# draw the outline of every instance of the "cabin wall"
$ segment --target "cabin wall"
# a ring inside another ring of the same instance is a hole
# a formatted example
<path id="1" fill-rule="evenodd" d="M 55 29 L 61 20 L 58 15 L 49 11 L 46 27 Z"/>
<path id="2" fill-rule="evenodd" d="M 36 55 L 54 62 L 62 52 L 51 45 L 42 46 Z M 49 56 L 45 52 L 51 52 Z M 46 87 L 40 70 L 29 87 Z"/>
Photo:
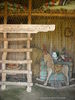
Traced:
<path id="1" fill-rule="evenodd" d="M 56 28 L 54 32 L 50 32 L 42 33 L 42 32 L 37 34 L 33 34 L 32 36 L 33 40 L 31 42 L 31 47 L 33 48 L 33 52 L 31 53 L 31 57 L 33 61 L 32 66 L 33 75 L 37 75 L 39 73 L 40 69 L 40 58 L 41 58 L 43 54 L 42 53 L 43 44 L 45 44 L 47 48 L 47 49 L 49 52 L 53 51 L 51 50 L 55 48 L 55 49 L 60 51 L 61 53 L 61 50 L 65 47 L 68 53 L 72 56 L 74 63 L 73 74 L 75 71 L 75 40 L 74 42 L 75 36 L 74 30 L 75 26 L 75 19 L 73 18 L 62 18 L 58 17 L 60 18 L 56 17 L 32 17 L 32 24 L 55 24 L 56 26 Z M 7 59 L 13 59 L 11 60 L 15 59 L 16 61 L 16 59 L 20 60 L 18 59 L 22 60 L 26 58 L 26 54 L 24 53 L 8 53 L 8 55 Z M 9 48 L 21 48 L 26 47 L 26 42 L 22 41 L 24 42 L 9 42 Z M 64 31 L 66 27 L 70 27 L 73 33 L 73 36 L 72 37 L 68 37 L 68 38 L 64 36 Z M 20 37 L 24 37 L 27 35 L 25 34 L 26 35 L 22 34 L 8 34 L 9 39 L 10 38 L 12 37 L 12 38 L 16 37 L 16 38 Z M 3 42 L 0 42 L 0 48 L 3 48 Z M 2 53 L 0 53 L 0 60 L 2 57 Z M 0 34 L 0 38 L 4 37 L 2 36 L 4 35 Z M 23 23 L 24 23 L 23 21 L 25 21 L 23 18 L 22 22 Z M 10 23 L 9 21 L 8 19 L 8 23 Z"/>
<path id="2" fill-rule="evenodd" d="M 75 24 L 75 19 L 71 18 L 62 18 L 58 17 L 60 18 L 56 17 L 55 18 L 51 17 L 53 18 L 49 17 L 43 17 L 45 18 L 39 17 L 34 17 L 36 18 L 32 18 L 32 23 L 35 24 L 55 24 L 56 26 L 56 28 L 54 32 L 40 33 L 37 34 L 33 36 L 33 39 L 32 44 L 36 46 L 37 47 L 42 48 L 43 46 L 43 44 L 45 44 L 47 48 L 48 51 L 51 52 L 53 48 L 54 48 L 59 51 L 61 52 L 61 50 L 65 47 L 70 56 L 74 59 L 73 60 L 74 64 L 73 73 L 75 72 L 75 43 L 74 38 L 75 40 L 75 35 L 74 31 L 75 27 L 74 28 Z M 71 37 L 66 37 L 64 36 L 65 28 L 67 27 L 71 28 L 71 32 L 72 30 L 73 36 Z"/>

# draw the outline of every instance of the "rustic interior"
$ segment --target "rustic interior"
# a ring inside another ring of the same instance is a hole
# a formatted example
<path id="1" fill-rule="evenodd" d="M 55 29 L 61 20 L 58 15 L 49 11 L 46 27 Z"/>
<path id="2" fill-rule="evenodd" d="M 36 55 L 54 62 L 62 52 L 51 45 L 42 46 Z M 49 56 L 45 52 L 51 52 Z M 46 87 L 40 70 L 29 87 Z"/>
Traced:
<path id="1" fill-rule="evenodd" d="M 74 42 L 75 36 L 74 32 L 75 24 L 75 8 L 68 10 L 70 9 L 62 9 L 64 8 L 56 9 L 51 8 L 49 13 L 49 11 L 41 11 L 37 9 L 41 6 L 41 5 L 45 3 L 46 0 L 39 0 L 35 2 L 35 0 L 4 0 L 0 0 L 0 3 L 5 2 L 5 7 L 0 12 L 0 24 L 55 24 L 56 26 L 56 28 L 54 32 L 39 33 L 35 35 L 33 33 L 32 36 L 31 47 L 33 48 L 33 52 L 31 53 L 31 57 L 33 61 L 32 66 L 33 76 L 38 76 L 40 68 L 40 59 L 42 56 L 42 52 L 43 44 L 45 44 L 49 53 L 50 52 L 54 49 L 52 48 L 54 48 L 60 52 L 65 46 L 66 50 L 72 58 L 73 60 L 73 66 L 72 73 L 75 73 L 75 40 Z M 8 53 L 7 59 L 16 60 L 21 60 L 25 59 L 25 53 Z M 18 4 L 20 3 L 20 4 L 26 8 L 24 9 L 26 10 L 22 11 L 17 10 L 15 11 L 11 9 L 8 9 L 7 5 L 7 1 L 8 2 L 13 4 L 14 2 Z M 10 41 L 8 45 L 9 48 L 19 48 L 26 47 L 26 42 L 22 41 L 24 42 L 19 41 L 15 42 Z M 26 34 L 19 34 L 19 36 L 16 32 L 16 34 L 7 34 L 8 39 L 9 38 L 13 38 L 15 37 L 17 38 L 26 37 Z M 70 28 L 72 33 L 73 33 L 72 36 L 68 37 L 65 36 L 65 32 L 66 28 Z M 0 41 L 0 48 L 4 48 L 3 41 Z M 4 38 L 3 37 L 3 34 L 0 33 L 0 39 Z M 2 54 L 0 51 L 0 61 L 2 58 Z"/>

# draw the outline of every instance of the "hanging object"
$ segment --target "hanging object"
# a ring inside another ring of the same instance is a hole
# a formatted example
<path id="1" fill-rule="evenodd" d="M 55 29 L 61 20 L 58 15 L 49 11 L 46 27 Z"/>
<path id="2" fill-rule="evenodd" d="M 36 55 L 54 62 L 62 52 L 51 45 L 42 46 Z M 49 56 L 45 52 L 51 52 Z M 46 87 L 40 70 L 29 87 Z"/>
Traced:
<path id="1" fill-rule="evenodd" d="M 66 27 L 64 31 L 64 36 L 67 37 L 72 37 L 73 36 L 73 32 L 70 27 Z"/>

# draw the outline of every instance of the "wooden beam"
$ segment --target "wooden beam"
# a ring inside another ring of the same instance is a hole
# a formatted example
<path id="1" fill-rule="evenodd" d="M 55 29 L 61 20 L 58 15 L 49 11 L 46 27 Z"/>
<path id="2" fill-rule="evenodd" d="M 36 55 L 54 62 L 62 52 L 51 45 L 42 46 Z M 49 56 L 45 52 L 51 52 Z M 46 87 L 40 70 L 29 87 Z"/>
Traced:
<path id="1" fill-rule="evenodd" d="M 28 20 L 28 24 L 31 24 L 31 16 L 32 4 L 32 0 L 29 0 L 29 9 Z M 27 77 L 27 82 L 30 83 L 32 82 L 32 74 L 31 76 L 28 72 Z M 31 64 L 27 64 L 27 69 L 29 73 L 31 70 Z M 31 87 L 28 83 L 27 88 L 27 92 L 31 92 Z M 30 54 L 30 52 L 27 52 L 27 60 L 30 59 L 31 59 Z M 27 48 L 30 48 L 30 40 L 27 40 Z M 32 32 L 29 32 L 28 37 L 29 39 L 31 36 L 31 34 L 30 33 Z"/>
<path id="2" fill-rule="evenodd" d="M 4 24 L 7 24 L 7 0 L 5 0 L 5 7 L 4 20 Z M 3 72 L 2 74 L 2 82 L 5 82 L 6 80 L 6 73 Z M 3 52 L 2 59 L 3 60 L 1 61 L 6 60 L 7 54 L 7 52 Z M 4 49 L 7 49 L 8 47 L 8 42 L 6 41 L 4 41 Z M 6 64 L 3 62 L 2 65 L 2 70 L 4 71 L 6 68 Z M 5 90 L 6 89 L 6 85 L 4 84 L 2 84 L 1 87 L 2 90 Z M 3 36 L 5 40 L 7 37 L 7 32 L 2 32 L 4 33 Z"/>
<path id="3" fill-rule="evenodd" d="M 20 16 L 23 17 L 21 16 L 27 17 L 28 15 L 28 11 L 26 11 L 22 13 L 19 12 L 15 13 L 10 12 L 12 13 L 8 13 L 8 16 L 16 16 L 16 17 Z"/>
<path id="4" fill-rule="evenodd" d="M 65 17 L 68 18 L 66 17 L 75 18 L 75 14 L 74 11 L 72 12 L 73 11 L 69 12 L 71 11 L 67 12 L 61 11 L 60 10 L 57 12 L 55 12 L 56 10 L 55 11 L 47 13 L 46 11 L 46 13 L 42 11 L 43 12 L 37 11 L 39 12 L 33 11 L 31 13 L 32 18 L 33 17 L 37 16 L 38 17 Z M 8 16 L 16 16 L 16 17 L 20 16 L 24 16 L 24 17 L 29 15 L 28 11 L 24 11 L 26 12 L 21 13 L 23 12 L 19 13 L 21 12 L 15 13 L 10 12 L 12 13 L 8 13 L 7 17 Z M 0 13 L 0 16 L 4 16 L 4 14 L 2 13 Z"/>
<path id="5" fill-rule="evenodd" d="M 4 32 L 9 33 L 14 33 L 12 34 L 17 33 L 34 33 L 43 32 L 54 31 L 55 29 L 55 25 L 54 24 L 50 25 L 44 25 L 40 24 L 42 25 L 35 24 L 29 25 L 31 24 L 27 25 L 22 25 L 24 24 L 20 25 L 16 24 L 18 25 L 13 24 L 15 25 L 11 24 L 7 24 L 9 25 L 0 25 L 0 33 L 6 33 Z M 28 38 L 30 38 L 29 36 Z"/>
<path id="6" fill-rule="evenodd" d="M 29 0 L 29 7 L 28 18 L 28 24 L 31 24 L 31 17 L 32 5 L 32 0 Z"/>
<path id="7" fill-rule="evenodd" d="M 64 12 L 60 13 L 61 12 L 56 13 L 52 12 L 54 13 L 50 13 L 38 12 L 32 12 L 32 16 L 36 17 L 34 16 L 41 17 L 66 17 L 67 18 L 68 17 L 75 18 L 75 13 L 62 13 Z"/>
<path id="8" fill-rule="evenodd" d="M 0 49 L 0 52 L 32 52 L 32 49 L 26 48 L 27 49 L 22 48 L 24 49 Z"/>
<path id="9" fill-rule="evenodd" d="M 9 64 L 23 64 L 32 63 L 32 60 L 23 60 L 25 61 L 17 60 L 19 61 L 15 60 L 16 61 L 12 60 L 3 60 L 5 61 L 0 60 L 0 63 Z M 2 70 L 3 70 L 3 69 L 2 68 Z"/>

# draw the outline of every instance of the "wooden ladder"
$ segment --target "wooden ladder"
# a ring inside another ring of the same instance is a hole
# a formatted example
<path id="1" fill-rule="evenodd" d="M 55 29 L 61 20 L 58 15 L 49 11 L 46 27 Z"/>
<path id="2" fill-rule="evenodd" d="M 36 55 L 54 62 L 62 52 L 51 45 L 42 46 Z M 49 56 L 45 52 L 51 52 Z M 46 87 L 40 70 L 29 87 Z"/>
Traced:
<path id="1" fill-rule="evenodd" d="M 32 81 L 32 75 L 31 66 L 32 60 L 30 60 L 30 53 L 32 50 L 30 47 L 30 42 L 32 39 L 33 38 L 29 37 L 31 35 L 27 34 L 29 36 L 25 38 L 10 38 L 12 39 L 8 38 L 7 39 L 7 34 L 6 33 L 2 34 L 4 35 L 4 38 L 1 40 L 4 41 L 4 48 L 2 49 L 0 49 L 0 52 L 3 52 L 2 58 L 2 62 L 1 60 L 0 63 L 2 63 L 2 70 L 0 70 L 0 73 L 2 73 L 2 82 L 0 82 L 1 86 L 1 88 L 3 91 L 6 87 L 6 85 L 20 85 L 27 86 L 27 91 L 30 92 L 31 91 Z M 27 82 L 6 82 L 6 74 L 13 74 L 11 73 L 20 74 L 27 74 Z M 16 61 L 10 60 L 6 60 L 7 56 L 8 51 L 9 52 L 26 52 L 27 54 L 27 59 L 23 61 Z M 8 42 L 10 42 L 11 41 L 27 41 L 27 48 L 17 49 L 9 49 L 8 46 Z M 12 64 L 10 63 L 15 64 L 27 64 L 27 70 L 6 70 L 6 64 Z"/>
<path id="2" fill-rule="evenodd" d="M 30 58 L 30 52 L 32 52 L 32 49 L 30 47 L 30 42 L 32 39 L 30 35 L 30 34 L 35 33 L 41 32 L 54 31 L 55 29 L 55 25 L 14 25 L 8 24 L 6 25 L 0 25 L 0 33 L 3 33 L 4 34 L 4 38 L 2 39 L 0 39 L 0 41 L 4 41 L 4 48 L 2 49 L 0 49 L 0 52 L 3 52 L 2 60 L 0 60 L 0 63 L 2 63 L 2 70 L 0 70 L 0 73 L 2 73 L 2 82 L 0 82 L 1 88 L 3 91 L 6 87 L 6 85 L 20 85 L 27 86 L 27 91 L 30 92 L 31 92 L 31 86 L 33 85 L 32 82 L 32 75 L 31 66 L 32 60 Z M 22 74 L 27 74 L 27 82 L 7 82 L 6 79 L 6 74 L 13 74 L 11 73 Z M 26 52 L 27 54 L 26 60 L 22 61 L 16 61 L 10 60 L 6 60 L 7 54 L 9 52 Z M 8 46 L 8 40 L 9 42 L 12 41 L 27 41 L 27 48 L 19 49 L 9 49 Z M 12 64 L 10 63 L 15 64 L 27 64 L 27 70 L 6 70 L 6 64 Z M 23 34 L 27 33 L 28 37 L 24 38 L 7 38 L 7 33 L 11 33 L 9 34 L 14 33 L 12 34 L 17 33 L 15 34 L 19 33 L 23 33 Z"/>
<path id="3" fill-rule="evenodd" d="M 31 88 L 33 84 L 32 81 L 32 75 L 31 66 L 32 60 L 30 58 L 30 52 L 32 52 L 32 49 L 30 47 L 30 41 L 32 40 L 31 35 L 31 34 L 41 32 L 54 31 L 55 29 L 55 25 L 35 25 L 37 24 L 33 25 L 31 23 L 31 1 L 33 0 L 29 0 L 29 10 L 28 21 L 28 25 L 26 24 L 21 24 L 23 25 L 19 24 L 21 25 L 15 24 L 7 24 L 7 0 L 5 2 L 6 6 L 5 4 L 5 9 L 4 24 L 2 25 L 0 25 L 0 33 L 3 33 L 3 39 L 0 39 L 0 41 L 4 41 L 4 48 L 2 49 L 0 49 L 0 52 L 3 52 L 2 59 L 1 61 L 0 59 L 0 63 L 2 63 L 2 70 L 1 68 L 0 73 L 2 73 L 2 79 L 0 83 L 2 91 L 3 90 L 7 89 L 6 88 L 6 85 L 14 85 L 27 86 L 27 92 L 31 92 Z M 27 82 L 7 82 L 6 79 L 6 75 L 8 74 L 12 75 L 13 74 L 27 74 Z M 26 60 L 20 61 L 21 60 L 16 61 L 10 60 L 5 59 L 7 58 L 7 53 L 9 52 L 26 52 L 27 58 L 26 56 Z M 10 42 L 11 41 L 27 41 L 27 48 L 17 49 L 9 49 L 8 46 L 8 42 Z M 6 68 L 6 64 L 27 64 L 27 70 L 7 70 Z M 12 32 L 13 34 L 16 33 L 16 34 L 19 33 L 23 33 L 23 34 L 27 33 L 27 37 L 23 38 L 7 38 L 7 34 L 9 33 L 11 34 Z"/>
<path id="4" fill-rule="evenodd" d="M 31 92 L 31 86 L 33 85 L 32 80 L 32 75 L 31 66 L 32 60 L 30 58 L 30 52 L 32 52 L 32 49 L 30 47 L 30 42 L 32 39 L 30 35 L 30 34 L 35 33 L 41 32 L 54 31 L 55 29 L 55 25 L 35 25 L 37 24 L 33 25 L 28 25 L 30 24 L 26 25 L 16 25 L 8 24 L 6 25 L 0 25 L 0 33 L 3 33 L 4 34 L 4 38 L 2 39 L 0 39 L 0 41 L 4 41 L 4 48 L 2 49 L 0 49 L 0 52 L 3 52 L 2 60 L 0 60 L 0 63 L 2 63 L 2 70 L 0 70 L 0 73 L 2 73 L 2 82 L 0 82 L 1 88 L 3 91 L 6 87 L 6 85 L 20 85 L 27 86 L 27 91 L 30 92 Z M 11 73 L 22 74 L 27 74 L 27 82 L 7 82 L 6 79 L 6 74 L 13 74 Z M 16 61 L 10 60 L 6 60 L 7 54 L 9 52 L 26 52 L 27 54 L 26 60 L 22 61 Z M 17 49 L 9 49 L 8 46 L 8 40 L 9 42 L 12 41 L 27 41 L 27 48 Z M 6 64 L 27 64 L 27 70 L 6 70 Z M 7 33 L 11 33 L 9 34 L 14 33 L 12 34 L 17 33 L 15 34 L 19 33 L 23 33 L 23 34 L 27 33 L 27 37 L 25 38 L 7 38 Z"/>
<path id="5" fill-rule="evenodd" d="M 31 91 L 32 81 L 32 75 L 31 66 L 32 60 L 30 60 L 30 53 L 32 50 L 30 47 L 30 42 L 32 39 L 30 34 L 27 34 L 27 38 L 10 38 L 12 39 L 8 38 L 7 37 L 7 32 L 5 32 L 3 33 L 3 37 L 2 41 L 4 41 L 4 48 L 0 50 L 0 52 L 3 52 L 2 58 L 2 62 L 1 60 L 0 63 L 2 63 L 2 70 L 0 70 L 0 73 L 2 73 L 2 82 L 0 82 L 1 86 L 1 89 L 4 90 L 6 89 L 6 85 L 22 85 L 27 86 L 27 91 L 30 92 Z M 27 82 L 6 82 L 6 74 L 13 74 L 11 73 L 20 74 L 27 74 Z M 26 52 L 27 56 L 26 60 L 22 61 L 18 61 L 6 60 L 8 52 Z M 8 46 L 8 42 L 10 42 L 11 41 L 27 41 L 27 48 L 25 49 L 14 49 L 16 50 L 12 49 L 9 49 Z M 6 70 L 6 64 L 12 64 L 10 63 L 15 64 L 27 64 L 27 70 L 26 71 L 24 70 Z M 5 26 L 7 23 L 7 0 L 5 0 L 5 9 L 4 22 Z M 31 24 L 31 1 L 33 0 L 29 0 L 29 11 L 28 20 L 28 24 Z"/>

